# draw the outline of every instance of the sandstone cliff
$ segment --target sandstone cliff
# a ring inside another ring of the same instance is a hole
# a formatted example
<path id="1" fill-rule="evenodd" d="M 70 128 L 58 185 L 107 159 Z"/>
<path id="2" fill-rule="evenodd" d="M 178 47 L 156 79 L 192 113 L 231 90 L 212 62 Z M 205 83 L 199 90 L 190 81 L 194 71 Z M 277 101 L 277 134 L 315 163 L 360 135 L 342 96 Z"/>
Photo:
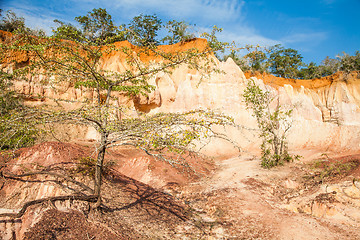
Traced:
<path id="1" fill-rule="evenodd" d="M 250 112 L 246 110 L 242 95 L 248 77 L 253 77 L 262 87 L 279 94 L 282 105 L 294 108 L 293 121 L 293 127 L 289 135 L 290 149 L 305 148 L 329 149 L 336 150 L 360 150 L 360 82 L 359 73 L 354 72 L 349 74 L 339 73 L 319 79 L 307 80 L 301 80 L 283 79 L 268 75 L 257 74 L 253 76 L 245 75 L 237 65 L 230 58 L 225 62 L 220 62 L 215 58 L 217 66 L 223 73 L 215 73 L 205 78 L 198 72 L 183 65 L 176 69 L 171 74 L 165 73 L 159 73 L 149 81 L 157 89 L 146 97 L 142 96 L 130 99 L 119 93 L 115 95 L 114 105 L 129 105 L 134 112 L 139 111 L 148 113 L 167 112 L 180 112 L 198 108 L 209 109 L 223 112 L 234 117 L 237 123 L 242 126 L 241 130 L 237 129 L 226 129 L 228 135 L 239 143 L 244 149 L 255 148 L 259 142 L 256 138 L 256 132 L 243 130 L 256 128 L 256 123 Z M 61 98 L 76 102 L 68 104 L 67 108 L 73 108 L 78 100 L 97 97 L 93 90 L 83 88 L 75 89 L 71 84 L 56 86 L 56 90 L 53 86 L 40 84 L 43 77 L 42 75 L 30 77 L 29 81 L 22 81 L 16 82 L 14 87 L 17 92 L 30 96 L 37 96 L 27 103 L 33 105 L 53 102 L 51 99 Z M 123 71 L 128 67 L 121 52 L 114 52 L 104 55 L 101 61 L 101 67 L 106 70 Z M 206 41 L 202 39 L 195 39 L 190 41 L 170 46 L 161 46 L 162 50 L 166 52 L 180 51 L 195 47 L 201 49 L 206 48 Z M 225 152 L 235 154 L 235 150 L 228 146 L 215 143 L 217 147 L 209 146 L 209 154 L 221 155 Z M 22 53 L 17 56 L 13 56 L 17 63 L 5 66 L 9 69 L 19 67 L 28 61 L 26 54 Z M 138 49 L 126 41 L 115 44 L 119 47 L 126 46 L 136 53 Z M 79 137 L 96 138 L 92 131 L 88 130 L 88 132 L 78 135 Z M 142 61 L 160 61 L 157 57 L 141 56 Z"/>

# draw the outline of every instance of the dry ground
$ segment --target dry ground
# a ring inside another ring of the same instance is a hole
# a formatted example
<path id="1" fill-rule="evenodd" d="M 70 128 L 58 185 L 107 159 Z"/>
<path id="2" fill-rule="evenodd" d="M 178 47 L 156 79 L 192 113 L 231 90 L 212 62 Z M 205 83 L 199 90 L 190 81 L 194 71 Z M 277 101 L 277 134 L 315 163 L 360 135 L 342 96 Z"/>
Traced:
<path id="1" fill-rule="evenodd" d="M 199 174 L 195 174 L 182 169 L 174 170 L 165 165 L 138 153 L 127 150 L 109 153 L 109 159 L 115 162 L 111 170 L 107 172 L 103 186 L 104 204 L 100 211 L 91 211 L 88 204 L 75 201 L 48 203 L 32 207 L 20 220 L 0 219 L 1 238 L 6 239 L 85 239 L 328 239 L 360 239 L 360 224 L 359 155 L 353 153 L 345 155 L 323 154 L 317 151 L 305 150 L 297 153 L 305 157 L 299 161 L 269 170 L 260 168 L 258 157 L 246 152 L 238 157 L 201 164 L 198 159 L 191 159 L 192 165 Z M 49 178 L 31 178 L 26 181 L 8 180 L 1 182 L 0 207 L 3 212 L 12 208 L 19 208 L 24 201 L 44 196 L 71 192 L 69 183 L 49 181 Z M 73 144 L 48 143 L 21 151 L 11 163 L 33 163 L 38 161 L 43 165 L 49 164 L 55 166 L 61 162 L 74 163 L 89 153 L 89 147 Z M 91 186 L 90 176 L 77 176 L 76 179 Z M 9 169 L 20 171 L 17 164 Z"/>

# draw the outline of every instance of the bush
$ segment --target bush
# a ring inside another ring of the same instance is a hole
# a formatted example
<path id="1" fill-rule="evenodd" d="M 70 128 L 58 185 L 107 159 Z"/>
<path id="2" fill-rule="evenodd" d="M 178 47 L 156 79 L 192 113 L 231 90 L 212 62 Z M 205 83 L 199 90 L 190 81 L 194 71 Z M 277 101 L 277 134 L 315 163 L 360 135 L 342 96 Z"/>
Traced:
<path id="1" fill-rule="evenodd" d="M 286 139 L 286 133 L 291 127 L 291 122 L 290 117 L 293 109 L 283 110 L 279 103 L 279 99 L 274 96 L 268 91 L 264 91 L 257 85 L 253 79 L 250 79 L 247 83 L 247 87 L 245 90 L 243 95 L 247 108 L 253 110 L 253 115 L 256 119 L 260 132 L 259 136 L 262 140 L 261 148 L 262 152 L 262 161 L 261 165 L 266 168 L 271 168 L 278 165 L 282 165 L 283 163 L 292 161 L 294 157 L 289 154 L 288 151 Z M 273 110 L 270 105 L 275 101 L 278 102 Z"/>
<path id="2" fill-rule="evenodd" d="M 12 83 L 13 75 L 0 70 L 0 150 L 9 149 L 14 149 L 22 147 L 28 146 L 34 143 L 39 132 L 34 126 L 31 122 L 25 121 L 20 121 L 15 117 L 20 116 L 28 109 L 23 106 L 22 100 L 14 91 L 10 90 Z"/>

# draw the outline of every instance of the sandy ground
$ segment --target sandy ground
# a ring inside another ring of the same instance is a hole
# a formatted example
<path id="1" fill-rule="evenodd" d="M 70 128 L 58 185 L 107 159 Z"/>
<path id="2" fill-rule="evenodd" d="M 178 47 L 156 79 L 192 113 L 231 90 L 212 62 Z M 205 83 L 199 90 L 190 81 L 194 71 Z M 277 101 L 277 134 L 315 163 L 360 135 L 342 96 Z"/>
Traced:
<path id="1" fill-rule="evenodd" d="M 215 175 L 188 188 L 190 199 L 199 199 L 193 202 L 193 206 L 201 212 L 205 212 L 204 219 L 217 224 L 209 233 L 215 239 L 304 239 L 360 239 L 360 218 L 353 218 L 342 214 L 349 204 L 355 212 L 360 210 L 359 200 L 355 198 L 342 201 L 327 202 L 316 205 L 320 194 L 330 194 L 323 191 L 323 185 L 332 186 L 341 183 L 346 189 L 346 179 L 342 178 L 331 183 L 315 184 L 302 180 L 304 175 L 311 173 L 304 162 L 319 158 L 321 154 L 313 151 L 305 151 L 300 153 L 307 157 L 300 162 L 291 163 L 284 166 L 268 170 L 261 168 L 257 156 L 247 155 L 228 159 L 218 162 L 219 167 Z M 311 210 L 307 212 L 299 210 L 306 204 L 310 205 Z M 341 192 L 335 193 L 337 199 L 341 199 Z M 336 208 L 340 210 L 328 211 Z"/>

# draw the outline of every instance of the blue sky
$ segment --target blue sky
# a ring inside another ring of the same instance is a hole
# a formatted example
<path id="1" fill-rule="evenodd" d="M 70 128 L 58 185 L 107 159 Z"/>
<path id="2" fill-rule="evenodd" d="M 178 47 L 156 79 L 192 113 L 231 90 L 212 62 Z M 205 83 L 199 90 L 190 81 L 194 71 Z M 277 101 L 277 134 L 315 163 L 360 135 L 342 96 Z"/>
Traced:
<path id="1" fill-rule="evenodd" d="M 26 19 L 26 24 L 31 27 L 45 29 L 49 34 L 54 25 L 52 20 L 56 19 L 74 23 L 74 17 L 85 15 L 94 8 L 106 8 L 117 24 L 127 23 L 135 16 L 142 14 L 157 14 L 165 22 L 173 19 L 190 23 L 196 24 L 198 31 L 209 31 L 214 24 L 224 29 L 220 36 L 223 41 L 235 41 L 240 47 L 249 44 L 267 46 L 281 44 L 287 48 L 294 48 L 302 54 L 305 62 L 315 61 L 319 63 L 327 56 L 334 57 L 344 51 L 352 55 L 356 50 L 360 50 L 360 0 L 221 0 L 111 0 L 0 0 L 0 8 L 6 10 L 10 9 Z"/>

